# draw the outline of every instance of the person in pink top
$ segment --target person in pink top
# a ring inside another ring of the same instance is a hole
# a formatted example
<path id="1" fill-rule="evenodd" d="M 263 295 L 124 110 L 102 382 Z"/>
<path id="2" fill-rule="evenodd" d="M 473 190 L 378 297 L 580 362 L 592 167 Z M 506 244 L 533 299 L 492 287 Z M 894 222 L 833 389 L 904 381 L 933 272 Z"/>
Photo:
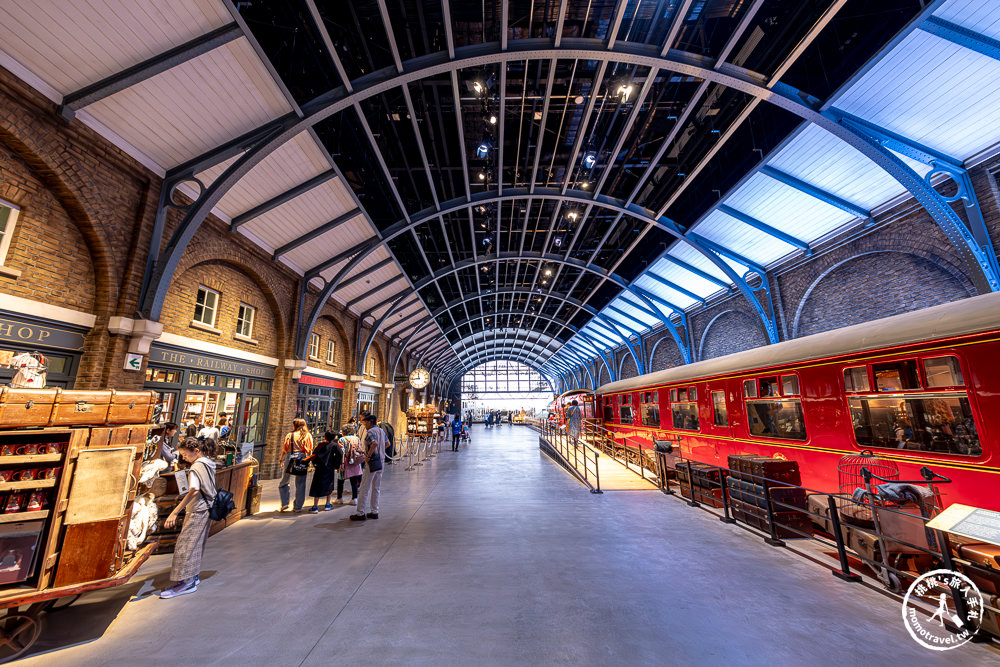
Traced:
<path id="1" fill-rule="evenodd" d="M 342 427 L 342 436 L 338 442 L 344 452 L 342 469 L 337 482 L 337 503 L 343 503 L 343 495 L 345 478 L 350 481 L 352 496 L 351 504 L 356 505 L 362 474 L 362 463 L 364 459 L 364 453 L 359 439 L 355 434 L 355 429 L 353 425 L 349 424 Z"/>

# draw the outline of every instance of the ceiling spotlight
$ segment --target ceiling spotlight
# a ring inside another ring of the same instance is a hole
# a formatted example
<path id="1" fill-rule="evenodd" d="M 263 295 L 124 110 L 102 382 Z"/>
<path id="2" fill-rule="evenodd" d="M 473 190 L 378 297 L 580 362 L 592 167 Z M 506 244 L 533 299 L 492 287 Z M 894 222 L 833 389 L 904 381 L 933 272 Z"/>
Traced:
<path id="1" fill-rule="evenodd" d="M 489 153 L 489 146 L 487 142 L 483 140 L 476 150 L 476 157 L 482 159 L 487 158 Z"/>
<path id="2" fill-rule="evenodd" d="M 581 95 L 579 95 L 574 98 L 575 105 L 579 105 L 583 104 L 585 98 Z"/>
<path id="3" fill-rule="evenodd" d="M 552 271 L 551 269 L 547 269 L 544 271 L 544 275 L 546 276 L 550 276 L 552 275 Z"/>
<path id="4" fill-rule="evenodd" d="M 478 173 L 478 178 L 481 182 L 486 180 L 486 173 L 482 171 Z"/>
<path id="5" fill-rule="evenodd" d="M 488 119 L 488 121 L 491 125 L 495 125 L 498 121 L 497 116 L 493 114 L 491 114 Z"/>
<path id="6" fill-rule="evenodd" d="M 560 236 L 558 236 L 554 238 L 553 242 L 554 246 L 559 247 L 562 245 L 563 238 Z"/>
<path id="7" fill-rule="evenodd" d="M 616 91 L 616 92 L 622 99 L 623 102 L 628 102 L 631 95 L 635 88 L 630 84 L 621 84 Z"/>
<path id="8" fill-rule="evenodd" d="M 581 183 L 581 189 L 585 190 L 589 188 L 589 182 L 587 182 L 585 181 Z"/>
<path id="9" fill-rule="evenodd" d="M 473 83 L 473 87 L 474 91 L 478 94 L 482 94 L 484 92 L 485 88 L 483 84 L 479 81 L 477 81 Z"/>
<path id="10" fill-rule="evenodd" d="M 567 213 L 567 217 L 571 220 L 575 222 L 578 218 L 578 213 L 575 212 L 575 211 L 571 211 Z"/>
<path id="11" fill-rule="evenodd" d="M 591 169 L 595 166 L 597 157 L 595 153 L 589 152 L 584 155 L 583 161 L 583 165 L 587 170 Z"/>
<path id="12" fill-rule="evenodd" d="M 488 211 L 487 210 L 486 206 L 481 205 L 478 207 L 478 211 L 481 213 L 485 213 Z"/>
<path id="13" fill-rule="evenodd" d="M 547 281 L 545 280 L 543 280 L 541 284 L 543 285 L 547 285 Z"/>

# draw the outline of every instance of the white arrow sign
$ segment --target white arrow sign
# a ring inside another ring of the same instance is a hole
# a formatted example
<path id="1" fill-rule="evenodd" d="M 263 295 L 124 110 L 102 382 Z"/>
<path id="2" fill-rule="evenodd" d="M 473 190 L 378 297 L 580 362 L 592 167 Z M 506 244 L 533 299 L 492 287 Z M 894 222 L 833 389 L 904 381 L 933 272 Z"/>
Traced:
<path id="1" fill-rule="evenodd" d="M 124 369 L 129 370 L 140 371 L 142 366 L 143 357 L 141 354 L 127 353 L 125 358 Z"/>

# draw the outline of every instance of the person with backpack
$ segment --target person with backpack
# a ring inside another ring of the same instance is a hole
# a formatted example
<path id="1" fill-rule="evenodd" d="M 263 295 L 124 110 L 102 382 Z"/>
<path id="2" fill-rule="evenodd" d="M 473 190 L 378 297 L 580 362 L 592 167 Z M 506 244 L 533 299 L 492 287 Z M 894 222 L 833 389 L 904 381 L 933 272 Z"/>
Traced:
<path id="1" fill-rule="evenodd" d="M 301 466 L 301 460 L 311 455 L 314 447 L 312 437 L 308 430 L 305 420 L 296 417 L 293 421 L 293 431 L 287 434 L 283 442 L 282 449 L 283 457 L 282 461 L 283 473 L 278 487 L 281 504 L 281 512 L 287 511 L 289 507 L 291 478 L 295 477 L 296 496 L 293 509 L 294 513 L 301 513 L 305 501 L 306 487 L 306 474 L 293 471 L 296 466 Z M 299 459 L 298 463 L 292 460 Z"/>
<path id="2" fill-rule="evenodd" d="M 365 461 L 360 493 L 356 513 L 349 518 L 353 521 L 362 521 L 379 518 L 379 503 L 380 489 L 387 438 L 385 432 L 376 425 L 376 418 L 372 415 L 367 415 L 364 420 L 368 428 L 364 441 Z M 365 513 L 366 507 L 370 508 L 371 512 Z"/>
<path id="3" fill-rule="evenodd" d="M 342 464 L 343 453 L 335 439 L 336 435 L 333 431 L 327 430 L 324 435 L 324 441 L 320 443 L 306 460 L 313 462 L 314 470 L 309 494 L 315 502 L 309 513 L 319 513 L 318 503 L 321 497 L 326 496 L 324 511 L 332 510 L 333 506 L 331 501 L 338 472 Z"/>
<path id="4" fill-rule="evenodd" d="M 355 428 L 351 423 L 342 427 L 342 437 L 337 441 L 343 451 L 343 462 L 337 484 L 337 503 L 343 503 L 343 495 L 345 479 L 349 480 L 352 493 L 352 499 L 351 504 L 356 505 L 360 483 L 362 478 L 362 463 L 364 459 L 364 452 L 359 439 L 355 434 Z"/>
<path id="5" fill-rule="evenodd" d="M 392 425 L 385 421 L 378 422 L 378 426 L 385 432 L 387 440 L 385 462 L 388 466 L 393 463 L 391 457 L 396 455 L 394 443 L 394 429 Z"/>
<path id="6" fill-rule="evenodd" d="M 451 422 L 452 444 L 452 451 L 458 451 L 462 433 L 462 429 L 463 423 L 461 419 L 456 416 Z"/>
<path id="7" fill-rule="evenodd" d="M 167 599 L 195 592 L 200 581 L 199 574 L 206 541 L 211 524 L 210 507 L 215 503 L 217 492 L 215 482 L 215 464 L 212 458 L 215 454 L 215 440 L 207 439 L 202 441 L 195 438 L 187 438 L 178 445 L 178 455 L 191 464 L 188 479 L 189 488 L 187 492 L 165 521 L 164 528 L 174 529 L 181 512 L 186 510 L 185 518 L 174 549 L 171 573 L 173 585 L 161 591 L 160 598 Z"/>

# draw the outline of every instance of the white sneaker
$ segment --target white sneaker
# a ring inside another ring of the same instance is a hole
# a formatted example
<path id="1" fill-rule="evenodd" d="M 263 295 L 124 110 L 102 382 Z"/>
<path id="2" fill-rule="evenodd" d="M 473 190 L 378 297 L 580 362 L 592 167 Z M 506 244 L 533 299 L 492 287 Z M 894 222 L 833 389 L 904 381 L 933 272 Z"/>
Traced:
<path id="1" fill-rule="evenodd" d="M 357 499 L 352 499 L 350 504 L 356 506 L 357 504 Z"/>

